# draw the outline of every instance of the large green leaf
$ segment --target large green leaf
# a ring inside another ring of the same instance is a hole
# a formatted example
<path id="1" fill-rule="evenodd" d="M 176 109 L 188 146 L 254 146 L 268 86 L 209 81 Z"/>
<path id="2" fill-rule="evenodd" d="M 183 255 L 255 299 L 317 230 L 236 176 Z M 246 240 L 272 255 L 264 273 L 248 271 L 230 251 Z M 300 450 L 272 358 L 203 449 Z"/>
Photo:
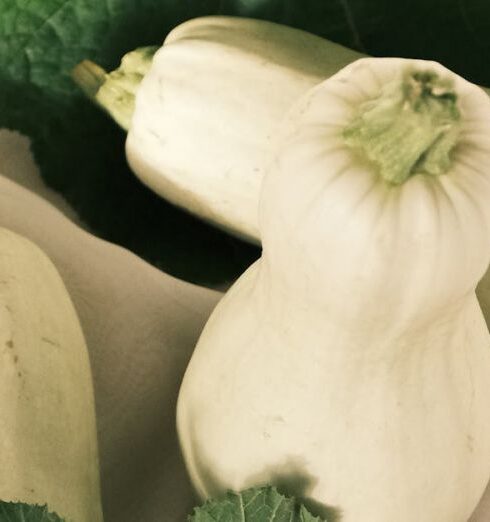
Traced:
<path id="1" fill-rule="evenodd" d="M 58 515 L 49 511 L 46 505 L 42 506 L 38 505 L 29 505 L 17 502 L 6 502 L 0 501 L 0 522 L 65 522 Z"/>
<path id="2" fill-rule="evenodd" d="M 108 70 L 115 68 L 123 54 L 138 46 L 160 44 L 169 30 L 182 21 L 200 15 L 218 13 L 269 19 L 305 29 L 369 54 L 435 59 L 474 82 L 490 85 L 490 70 L 486 60 L 490 50 L 490 3 L 486 0 L 416 0 L 408 3 L 382 0 L 47 0 L 0 0 L 0 125 L 19 130 L 32 137 L 34 153 L 47 183 L 64 194 L 86 222 L 102 237 L 125 246 L 170 273 L 199 283 L 216 284 L 233 279 L 259 255 L 259 250 L 226 235 L 171 206 L 140 184 L 127 167 L 124 156 L 124 134 L 79 93 L 69 76 L 72 67 L 84 58 L 94 60 Z"/>
<path id="3" fill-rule="evenodd" d="M 328 522 L 314 516 L 302 505 L 293 498 L 284 496 L 273 487 L 263 486 L 248 489 L 238 493 L 230 491 L 221 498 L 208 500 L 204 505 L 195 509 L 193 514 L 188 518 L 188 522 Z"/>

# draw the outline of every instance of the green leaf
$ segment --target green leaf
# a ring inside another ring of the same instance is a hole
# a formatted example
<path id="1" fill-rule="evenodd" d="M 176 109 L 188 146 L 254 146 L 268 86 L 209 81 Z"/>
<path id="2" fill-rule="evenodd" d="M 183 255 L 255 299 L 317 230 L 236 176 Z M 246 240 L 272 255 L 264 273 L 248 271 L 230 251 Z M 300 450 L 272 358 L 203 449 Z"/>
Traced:
<path id="1" fill-rule="evenodd" d="M 284 496 L 278 492 L 276 488 L 269 486 L 262 486 L 248 489 L 239 493 L 229 491 L 223 498 L 207 500 L 204 505 L 194 509 L 194 513 L 188 517 L 188 522 L 328 522 L 310 514 L 307 509 L 293 498 Z"/>
<path id="2" fill-rule="evenodd" d="M 64 522 L 64 520 L 54 513 L 49 512 L 47 506 L 34 505 L 30 505 L 22 503 L 0 501 L 0 518 L 1 522 Z"/>

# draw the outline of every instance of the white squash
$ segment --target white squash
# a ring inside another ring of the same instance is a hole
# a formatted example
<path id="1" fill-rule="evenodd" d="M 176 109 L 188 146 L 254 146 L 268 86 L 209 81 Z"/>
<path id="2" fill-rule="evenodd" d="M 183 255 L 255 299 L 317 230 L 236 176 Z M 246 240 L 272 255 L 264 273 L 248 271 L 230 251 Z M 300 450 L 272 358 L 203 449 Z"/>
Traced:
<path id="1" fill-rule="evenodd" d="M 208 221 L 238 236 L 253 242 L 259 242 L 257 207 L 266 158 L 283 114 L 296 99 L 310 88 L 362 55 L 309 33 L 270 22 L 236 17 L 210 16 L 189 20 L 172 30 L 152 59 L 153 48 L 143 48 L 124 56 L 120 69 L 107 76 L 97 65 L 83 61 L 74 71 L 74 79 L 127 130 L 126 154 L 129 165 L 141 181 L 167 200 Z"/>
<path id="2" fill-rule="evenodd" d="M 75 68 L 73 75 L 76 82 L 127 131 L 126 154 L 130 167 L 142 182 L 164 198 L 203 219 L 237 236 L 254 243 L 260 243 L 257 210 L 261 183 L 281 120 L 292 104 L 309 89 L 337 72 L 342 67 L 364 55 L 309 33 L 283 25 L 261 20 L 224 16 L 206 16 L 187 21 L 170 31 L 162 48 L 146 47 L 135 50 L 123 57 L 120 68 L 109 74 L 92 62 L 85 60 Z"/>
<path id="3" fill-rule="evenodd" d="M 291 112 L 275 160 L 265 178 L 259 209 L 264 254 L 232 287 L 209 318 L 181 384 L 177 413 L 178 432 L 187 467 L 197 491 L 204 497 L 263 483 L 288 484 L 292 493 L 339 512 L 341 522 L 466 522 L 490 479 L 490 337 L 474 292 L 490 261 L 490 101 L 484 92 L 435 62 L 368 58 L 359 60 L 307 93 Z"/>
<path id="4" fill-rule="evenodd" d="M 61 278 L 52 263 L 40 249 L 28 240 L 0 227 L 0 500 L 33 504 L 48 504 L 48 508 L 69 522 L 102 522 L 94 403 L 91 375 L 87 351 L 78 318 Z"/>

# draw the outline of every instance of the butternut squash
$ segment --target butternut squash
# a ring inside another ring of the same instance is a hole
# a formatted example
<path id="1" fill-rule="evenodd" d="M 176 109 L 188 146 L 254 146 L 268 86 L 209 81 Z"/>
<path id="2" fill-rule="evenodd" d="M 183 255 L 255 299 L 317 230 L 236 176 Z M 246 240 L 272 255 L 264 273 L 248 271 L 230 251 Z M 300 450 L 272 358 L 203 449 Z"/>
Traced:
<path id="1" fill-rule="evenodd" d="M 308 92 L 288 114 L 271 167 L 265 177 L 260 200 L 260 229 L 263 242 L 263 256 L 240 277 L 215 309 L 203 332 L 182 381 L 177 410 L 178 430 L 184 457 L 195 488 L 202 497 L 216 496 L 228 488 L 237 491 L 253 485 L 289 483 L 292 493 L 338 513 L 342 522 L 467 522 L 490 478 L 490 337 L 474 291 L 490 262 L 490 101 L 483 91 L 437 63 L 415 60 L 366 58 L 358 60 Z"/>
<path id="2" fill-rule="evenodd" d="M 84 60 L 74 71 L 74 80 L 123 127 L 127 129 L 126 154 L 130 167 L 142 182 L 169 201 L 239 237 L 258 243 L 257 208 L 259 190 L 268 154 L 281 118 L 292 103 L 307 90 L 362 55 L 309 33 L 270 22 L 237 17 L 212 16 L 192 19 L 174 28 L 159 49 L 145 47 L 130 53 L 123 58 L 120 69 L 108 75 L 93 63 Z"/>

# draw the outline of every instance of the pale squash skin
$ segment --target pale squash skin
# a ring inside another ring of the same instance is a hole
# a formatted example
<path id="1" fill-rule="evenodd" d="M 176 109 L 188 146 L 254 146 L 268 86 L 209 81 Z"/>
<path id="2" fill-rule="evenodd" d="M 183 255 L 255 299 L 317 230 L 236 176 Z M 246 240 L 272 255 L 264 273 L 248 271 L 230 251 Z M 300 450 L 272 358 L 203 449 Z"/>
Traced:
<path id="1" fill-rule="evenodd" d="M 334 510 L 340 522 L 467 522 L 490 478 L 490 337 L 474 292 L 490 261 L 490 102 L 483 91 L 434 62 L 363 58 L 309 92 L 291 111 L 276 158 L 264 181 L 259 211 L 264 254 L 232 287 L 211 315 L 197 346 L 182 382 L 177 411 L 178 433 L 189 474 L 200 497 L 214 496 L 229 488 L 236 490 L 262 483 L 286 484 L 290 492 L 314 501 L 323 515 Z M 464 124 L 448 171 L 436 177 L 417 173 L 399 186 L 388 185 L 378 174 L 375 165 L 345 146 L 341 133 L 360 101 L 373 98 L 400 67 L 409 63 L 453 77 Z"/>
<path id="2" fill-rule="evenodd" d="M 45 505 L 68 522 L 102 522 L 94 400 L 88 355 L 82 331 L 74 308 L 59 274 L 49 259 L 35 244 L 13 232 L 0 228 L 0 460 L 0 500 Z"/>
<path id="3" fill-rule="evenodd" d="M 306 32 L 270 22 L 235 17 L 213 16 L 193 19 L 178 26 L 168 35 L 163 45 L 154 56 L 152 64 L 136 92 L 135 109 L 126 140 L 126 154 L 129 165 L 140 180 L 169 201 L 237 236 L 255 243 L 259 242 L 257 206 L 261 184 L 270 149 L 285 111 L 307 90 L 362 55 Z"/>
<path id="4" fill-rule="evenodd" d="M 306 91 L 337 72 L 342 67 L 365 55 L 301 30 L 262 20 L 225 16 L 206 16 L 185 21 L 170 32 L 161 48 L 143 47 L 130 52 L 123 57 L 119 68 L 108 74 L 98 65 L 88 60 L 81 61 L 72 72 L 72 77 L 89 98 L 105 110 L 128 134 L 126 144 L 127 160 L 134 173 L 145 185 L 170 202 L 237 237 L 256 244 L 261 242 L 258 220 L 258 204 L 261 184 L 285 113 Z"/>

